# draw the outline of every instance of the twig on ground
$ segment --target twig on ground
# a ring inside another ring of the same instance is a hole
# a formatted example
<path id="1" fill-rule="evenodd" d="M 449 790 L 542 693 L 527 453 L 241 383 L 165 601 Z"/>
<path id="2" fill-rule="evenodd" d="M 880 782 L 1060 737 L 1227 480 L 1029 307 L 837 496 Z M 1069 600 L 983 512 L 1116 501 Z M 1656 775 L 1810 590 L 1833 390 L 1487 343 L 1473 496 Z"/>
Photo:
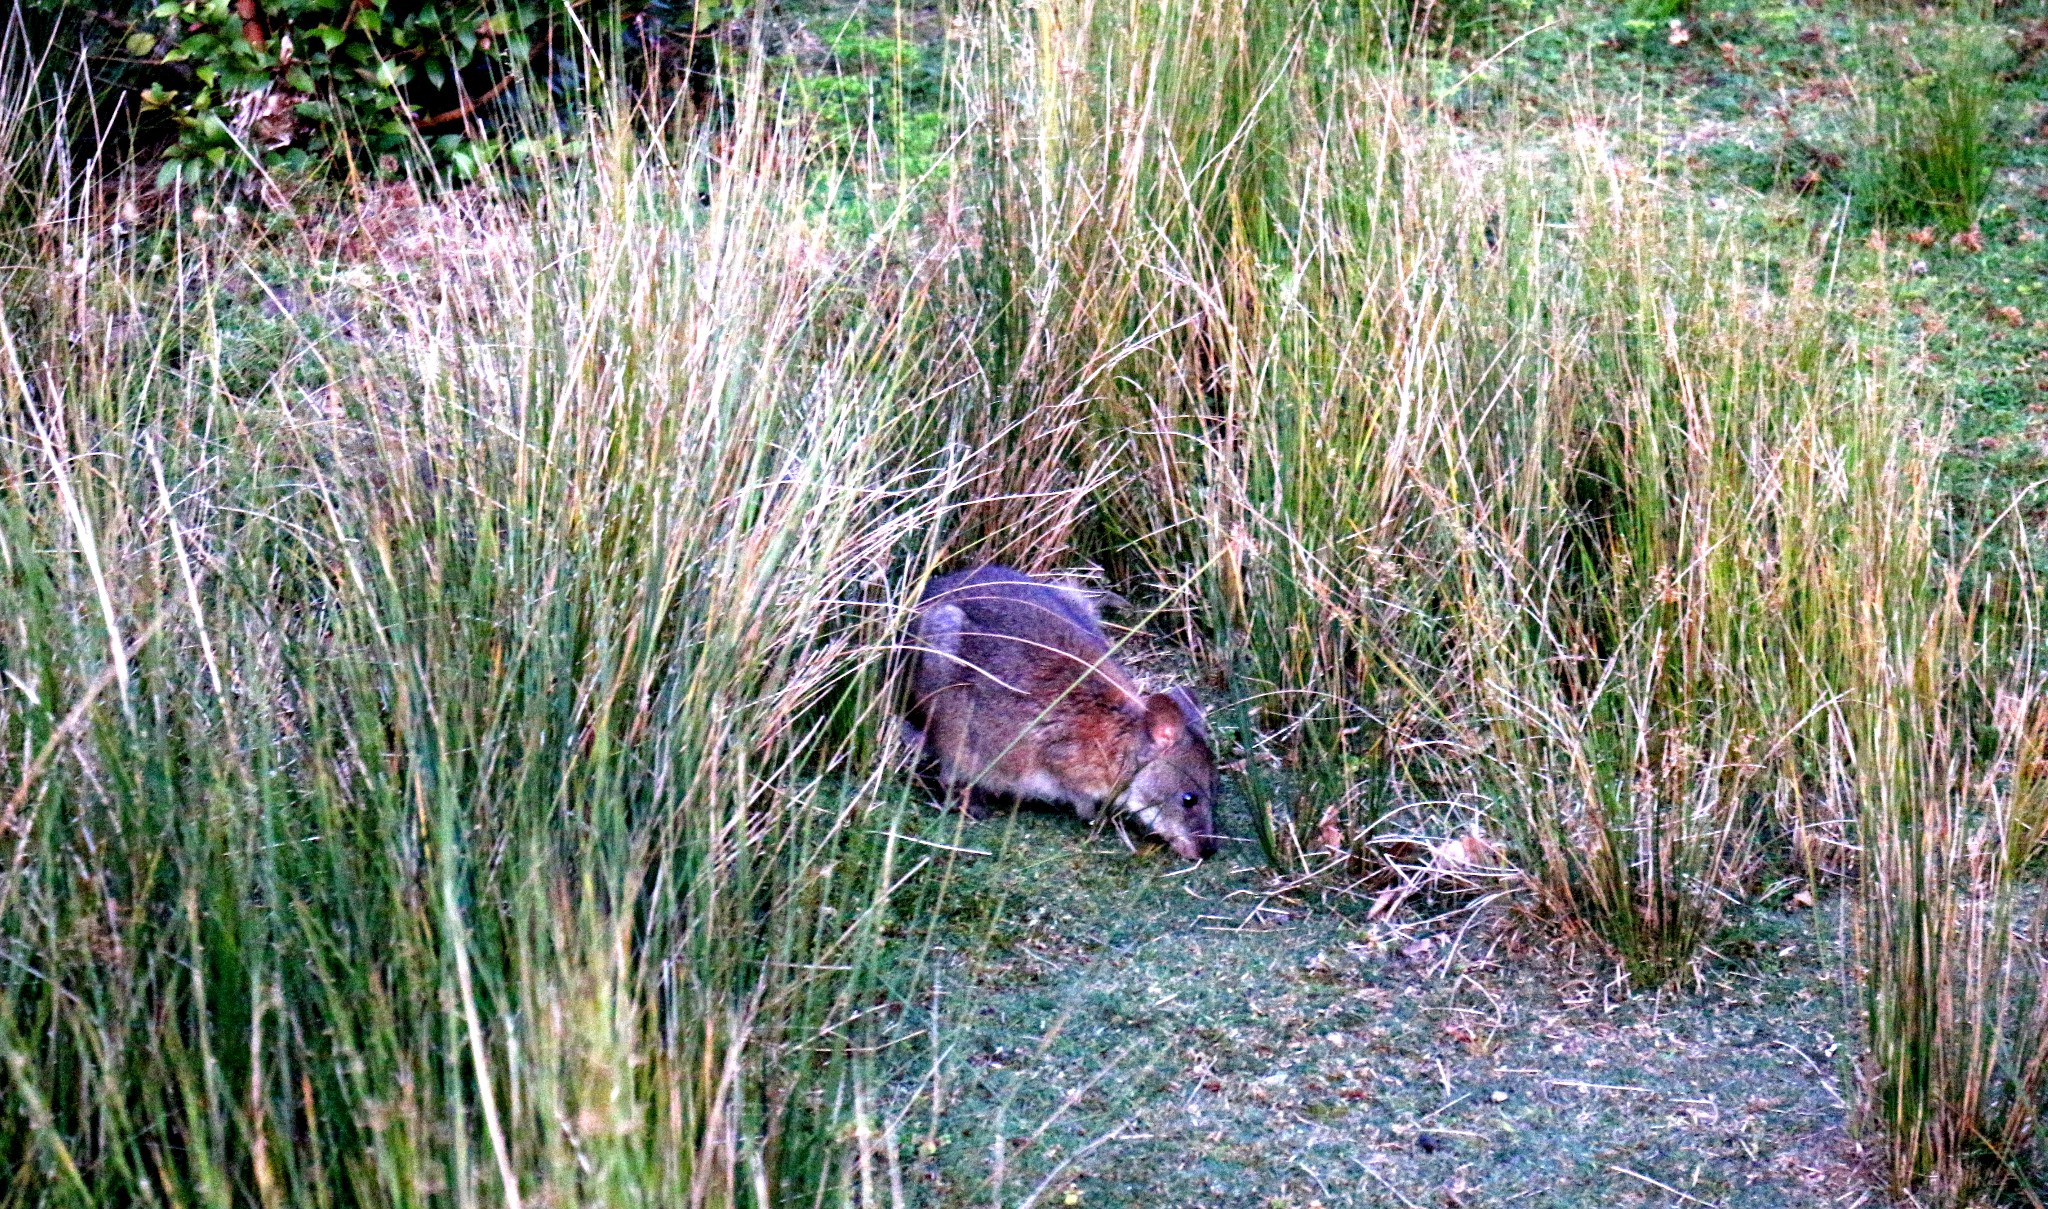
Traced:
<path id="1" fill-rule="evenodd" d="M 1040 1182 L 1018 1205 L 1016 1209 L 1031 1209 L 1067 1169 L 1084 1157 L 1103 1146 L 1127 1136 L 1125 1132 L 1134 1123 L 1126 1120 L 1107 1132 L 1074 1151 L 1056 1164 Z"/>
<path id="2" fill-rule="evenodd" d="M 1366 1163 L 1359 1161 L 1360 1168 L 1378 1182 L 1407 1209 L 1422 1209 L 1419 1205 L 1405 1195 L 1375 1169 Z"/>
<path id="3" fill-rule="evenodd" d="M 1654 1186 L 1689 1203 L 1707 1206 L 1711 1209 L 1719 1209 L 1718 1204 L 1691 1195 L 1653 1178 L 1623 1167 L 1609 1164 L 1609 1169 L 1616 1172 Z"/>

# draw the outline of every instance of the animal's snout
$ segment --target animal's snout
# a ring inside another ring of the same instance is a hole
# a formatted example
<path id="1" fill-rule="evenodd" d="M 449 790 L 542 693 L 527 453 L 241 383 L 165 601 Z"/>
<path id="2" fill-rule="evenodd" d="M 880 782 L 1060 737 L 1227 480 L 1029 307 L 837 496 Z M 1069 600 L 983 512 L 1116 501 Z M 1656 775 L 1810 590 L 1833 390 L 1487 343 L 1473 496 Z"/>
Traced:
<path id="1" fill-rule="evenodd" d="M 1176 837 L 1170 841 L 1170 845 L 1177 855 L 1187 860 L 1200 861 L 1214 855 L 1217 849 L 1217 842 L 1214 836 L 1203 834 Z"/>

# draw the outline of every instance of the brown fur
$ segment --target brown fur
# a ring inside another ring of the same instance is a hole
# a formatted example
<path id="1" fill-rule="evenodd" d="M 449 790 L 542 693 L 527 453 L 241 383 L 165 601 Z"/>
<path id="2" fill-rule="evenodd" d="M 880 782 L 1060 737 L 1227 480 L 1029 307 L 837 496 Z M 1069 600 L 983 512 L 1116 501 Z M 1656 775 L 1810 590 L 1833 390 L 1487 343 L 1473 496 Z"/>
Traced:
<path id="1" fill-rule="evenodd" d="M 1188 859 L 1207 857 L 1215 850 L 1212 820 L 1214 764 L 1199 709 L 1184 691 L 1146 695 L 1113 657 L 1088 593 L 992 565 L 934 580 L 918 606 L 918 654 L 910 721 L 945 786 L 966 796 L 973 790 L 1066 803 L 1090 820 L 1105 803 L 1126 809 Z"/>

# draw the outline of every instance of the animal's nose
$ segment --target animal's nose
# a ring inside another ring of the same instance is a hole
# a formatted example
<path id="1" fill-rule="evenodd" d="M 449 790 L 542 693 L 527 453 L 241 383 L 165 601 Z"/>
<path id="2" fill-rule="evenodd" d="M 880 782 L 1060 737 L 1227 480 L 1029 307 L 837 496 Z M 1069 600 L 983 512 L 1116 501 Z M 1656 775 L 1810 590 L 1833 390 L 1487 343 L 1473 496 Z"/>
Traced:
<path id="1" fill-rule="evenodd" d="M 1205 835 L 1198 837 L 1197 848 L 1201 859 L 1206 859 L 1214 855 L 1218 849 L 1218 841 L 1214 836 Z"/>

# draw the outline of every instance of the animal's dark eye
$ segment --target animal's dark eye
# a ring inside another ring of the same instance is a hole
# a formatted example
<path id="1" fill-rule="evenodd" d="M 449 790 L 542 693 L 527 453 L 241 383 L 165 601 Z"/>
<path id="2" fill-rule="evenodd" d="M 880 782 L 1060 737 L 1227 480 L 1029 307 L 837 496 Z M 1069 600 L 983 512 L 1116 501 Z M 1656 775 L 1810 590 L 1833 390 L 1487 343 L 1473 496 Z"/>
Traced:
<path id="1" fill-rule="evenodd" d="M 1190 792 L 1182 794 L 1181 802 L 1184 807 L 1191 808 L 1196 805 L 1199 799 L 1197 794 Z"/>

